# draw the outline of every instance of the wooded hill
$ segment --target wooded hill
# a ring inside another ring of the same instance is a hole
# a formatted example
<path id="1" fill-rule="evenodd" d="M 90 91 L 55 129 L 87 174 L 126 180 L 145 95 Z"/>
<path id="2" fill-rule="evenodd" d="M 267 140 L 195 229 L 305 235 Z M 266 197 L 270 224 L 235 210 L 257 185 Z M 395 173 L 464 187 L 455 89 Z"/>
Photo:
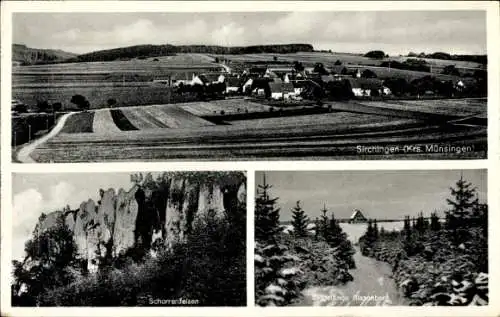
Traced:
<path id="1" fill-rule="evenodd" d="M 41 49 L 31 48 L 21 44 L 12 44 L 12 61 L 16 61 L 21 63 L 23 65 L 41 64 L 52 63 L 57 63 L 62 62 L 77 56 L 77 54 L 66 52 L 67 51 L 48 49 Z"/>
<path id="2" fill-rule="evenodd" d="M 80 62 L 111 61 L 121 59 L 140 58 L 170 55 L 178 53 L 194 53 L 217 54 L 247 54 L 270 53 L 284 53 L 309 52 L 313 52 L 313 46 L 309 44 L 294 44 L 272 45 L 243 46 L 237 47 L 212 46 L 202 45 L 187 45 L 177 46 L 166 44 L 164 45 L 140 45 L 97 51 L 80 55 L 67 61 L 70 62 Z"/>

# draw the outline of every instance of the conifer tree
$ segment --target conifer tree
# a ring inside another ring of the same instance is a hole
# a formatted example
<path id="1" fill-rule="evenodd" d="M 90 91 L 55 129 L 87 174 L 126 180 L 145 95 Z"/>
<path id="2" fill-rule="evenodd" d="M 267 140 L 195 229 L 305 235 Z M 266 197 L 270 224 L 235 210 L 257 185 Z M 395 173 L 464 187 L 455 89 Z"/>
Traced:
<path id="1" fill-rule="evenodd" d="M 307 227 L 309 220 L 305 212 L 300 205 L 300 201 L 297 201 L 296 205 L 292 210 L 292 219 L 293 217 L 292 223 L 294 230 L 294 232 L 295 236 L 299 237 L 303 237 L 307 236 L 308 232 L 307 231 Z"/>
<path id="2" fill-rule="evenodd" d="M 315 219 L 315 239 L 318 240 L 319 240 L 320 236 L 321 236 L 321 232 L 320 228 L 321 224 L 319 219 L 317 216 Z"/>
<path id="3" fill-rule="evenodd" d="M 324 239 L 330 246 L 336 250 L 336 254 L 337 260 L 342 261 L 345 265 L 345 269 L 351 269 L 355 267 L 355 264 L 352 255 L 354 254 L 354 250 L 350 241 L 348 240 L 347 235 L 342 229 L 335 217 L 333 211 L 329 220 L 325 230 L 324 231 Z"/>
<path id="4" fill-rule="evenodd" d="M 432 231 L 439 231 L 441 229 L 441 225 L 439 221 L 439 219 L 436 213 L 434 211 L 431 215 L 431 219 L 430 228 Z"/>
<path id="5" fill-rule="evenodd" d="M 450 186 L 451 198 L 446 200 L 451 209 L 446 212 L 447 224 L 446 223 L 447 229 L 452 231 L 452 236 L 455 244 L 459 245 L 461 243 L 469 239 L 469 232 L 467 228 L 472 224 L 471 220 L 473 220 L 473 210 L 475 205 L 477 205 L 476 189 L 471 183 L 464 180 L 463 175 L 461 175 L 459 180 L 456 183 L 454 188 Z"/>
<path id="6" fill-rule="evenodd" d="M 326 239 L 327 229 L 328 231 L 329 220 L 327 214 L 326 204 L 324 204 L 324 206 L 322 210 L 321 211 L 322 213 L 320 221 L 320 236 Z"/>
<path id="7" fill-rule="evenodd" d="M 473 207 L 477 204 L 476 189 L 471 183 L 463 179 L 463 175 L 461 175 L 459 180 L 456 183 L 454 188 L 450 186 L 450 190 L 452 198 L 446 200 L 448 204 L 451 208 L 448 212 L 450 215 L 449 220 L 456 222 L 449 225 L 451 228 L 460 227 L 464 226 L 467 222 L 467 220 L 471 218 L 472 214 Z"/>
<path id="8" fill-rule="evenodd" d="M 379 235 L 379 232 L 376 219 L 374 219 L 373 224 L 373 230 L 374 240 L 378 240 L 377 239 Z"/>
<path id="9" fill-rule="evenodd" d="M 417 219 L 414 217 L 412 217 L 412 231 L 416 231 L 418 226 L 417 223 Z"/>
<path id="10" fill-rule="evenodd" d="M 290 255 L 286 246 L 279 243 L 280 226 L 279 221 L 279 208 L 276 208 L 276 202 L 278 198 L 270 198 L 269 190 L 272 186 L 266 183 L 266 179 L 264 174 L 263 180 L 263 184 L 258 186 L 258 192 L 256 200 L 255 213 L 255 236 L 256 240 L 255 245 L 255 293 L 256 303 L 261 306 L 281 306 L 290 304 L 296 298 L 300 295 L 300 291 L 303 286 L 302 280 L 300 278 L 300 271 L 295 267 L 290 267 L 296 260 L 294 256 Z"/>
<path id="11" fill-rule="evenodd" d="M 404 225 L 403 231 L 405 236 L 406 237 L 411 235 L 411 225 L 410 218 L 409 216 L 405 216 Z"/>
<path id="12" fill-rule="evenodd" d="M 428 230 L 430 226 L 428 218 L 423 217 L 423 212 L 422 215 L 422 221 L 423 231 L 427 231 Z"/>
<path id="13" fill-rule="evenodd" d="M 365 233 L 363 237 L 363 254 L 369 254 L 373 248 L 374 245 L 376 241 L 375 231 L 372 219 L 368 219 L 368 225 Z"/>
<path id="14" fill-rule="evenodd" d="M 276 202 L 279 198 L 270 198 L 269 191 L 272 186 L 266 183 L 266 177 L 264 173 L 263 180 L 263 184 L 258 186 L 258 191 L 256 199 L 255 212 L 255 238 L 260 241 L 266 241 L 273 240 L 276 234 L 280 232 L 279 213 L 280 209 L 276 207 Z"/>
<path id="15" fill-rule="evenodd" d="M 334 247 L 338 246 L 340 237 L 340 231 L 336 220 L 333 212 L 332 212 L 325 231 L 325 239 L 330 245 Z"/>

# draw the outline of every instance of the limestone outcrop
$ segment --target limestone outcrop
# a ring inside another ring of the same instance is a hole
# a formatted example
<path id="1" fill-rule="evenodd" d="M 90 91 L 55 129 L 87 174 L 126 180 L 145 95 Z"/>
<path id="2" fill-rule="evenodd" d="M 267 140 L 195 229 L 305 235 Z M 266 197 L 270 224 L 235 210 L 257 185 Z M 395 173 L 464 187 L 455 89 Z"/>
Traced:
<path id="1" fill-rule="evenodd" d="M 225 217 L 228 210 L 236 210 L 230 206 L 236 203 L 246 204 L 246 186 L 244 177 L 227 178 L 231 181 L 227 185 L 224 179 L 220 180 L 199 181 L 189 177 L 185 177 L 180 174 L 165 178 L 161 187 L 135 184 L 127 191 L 119 189 L 117 193 L 114 189 L 100 190 L 100 199 L 97 203 L 90 199 L 81 203 L 78 209 L 72 210 L 68 207 L 41 217 L 35 229 L 36 234 L 54 225 L 58 218 L 62 218 L 69 229 L 73 232 L 74 240 L 76 244 L 78 257 L 86 261 L 89 272 L 95 272 L 98 268 L 100 259 L 108 257 L 116 257 L 134 245 L 142 245 L 147 248 L 156 240 L 160 239 L 169 248 L 178 243 L 184 241 L 193 225 L 196 221 L 201 221 L 206 217 Z"/>

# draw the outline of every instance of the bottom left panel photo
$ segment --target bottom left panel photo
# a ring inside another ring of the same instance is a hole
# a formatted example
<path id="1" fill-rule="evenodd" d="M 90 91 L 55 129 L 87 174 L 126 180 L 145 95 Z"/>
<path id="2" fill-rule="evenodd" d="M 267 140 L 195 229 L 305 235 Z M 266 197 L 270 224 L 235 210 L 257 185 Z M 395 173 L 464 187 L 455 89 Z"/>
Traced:
<path id="1" fill-rule="evenodd" d="M 246 306 L 246 210 L 247 180 L 245 171 L 185 172 L 159 171 L 155 172 L 105 173 L 13 173 L 12 178 L 13 207 L 12 212 L 12 247 L 11 306 Z"/>

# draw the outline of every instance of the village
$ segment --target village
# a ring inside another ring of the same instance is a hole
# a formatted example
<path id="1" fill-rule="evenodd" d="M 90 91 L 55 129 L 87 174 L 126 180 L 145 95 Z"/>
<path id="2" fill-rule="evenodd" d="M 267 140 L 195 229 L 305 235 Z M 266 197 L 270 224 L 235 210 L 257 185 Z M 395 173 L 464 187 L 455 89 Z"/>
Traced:
<path id="1" fill-rule="evenodd" d="M 380 76 L 369 67 L 343 65 L 338 59 L 333 66 L 317 63 L 312 67 L 305 67 L 298 60 L 291 63 L 265 63 L 246 65 L 237 65 L 238 71 L 226 65 L 232 62 L 225 60 L 221 68 L 222 72 L 195 73 L 172 76 L 167 79 L 158 79 L 153 82 L 173 87 L 178 94 L 196 93 L 200 99 L 215 98 L 247 97 L 286 102 L 296 104 L 306 100 L 313 100 L 317 102 L 324 100 L 342 100 L 359 99 L 363 100 L 406 99 L 433 99 L 478 97 L 482 96 L 484 88 L 480 77 L 485 77 L 480 71 L 476 71 L 475 75 L 469 74 L 465 77 L 440 77 L 433 73 L 408 81 L 398 73 L 391 74 L 391 68 L 380 67 L 384 73 Z"/>

